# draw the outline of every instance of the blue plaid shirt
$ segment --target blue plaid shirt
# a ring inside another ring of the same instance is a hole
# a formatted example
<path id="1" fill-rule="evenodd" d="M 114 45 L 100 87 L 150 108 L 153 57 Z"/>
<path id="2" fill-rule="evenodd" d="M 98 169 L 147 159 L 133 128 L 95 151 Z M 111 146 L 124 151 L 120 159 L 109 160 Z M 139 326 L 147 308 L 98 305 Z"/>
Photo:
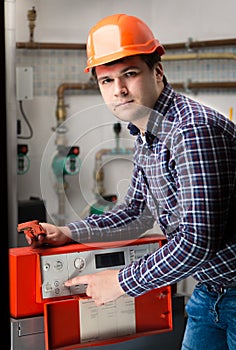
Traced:
<path id="1" fill-rule="evenodd" d="M 151 112 L 145 138 L 141 137 L 139 130 L 133 124 L 129 125 L 130 132 L 136 135 L 133 176 L 124 203 L 101 215 L 92 215 L 81 221 L 68 224 L 74 240 L 80 242 L 86 242 L 134 238 L 151 228 L 156 220 L 167 239 L 167 243 L 156 251 L 121 269 L 119 273 L 119 282 L 126 293 L 132 296 L 140 295 L 152 289 L 175 283 L 191 275 L 198 281 L 209 284 L 216 288 L 230 284 L 236 277 L 236 125 L 214 110 L 175 92 L 168 83 L 159 98 L 153 111 Z"/>

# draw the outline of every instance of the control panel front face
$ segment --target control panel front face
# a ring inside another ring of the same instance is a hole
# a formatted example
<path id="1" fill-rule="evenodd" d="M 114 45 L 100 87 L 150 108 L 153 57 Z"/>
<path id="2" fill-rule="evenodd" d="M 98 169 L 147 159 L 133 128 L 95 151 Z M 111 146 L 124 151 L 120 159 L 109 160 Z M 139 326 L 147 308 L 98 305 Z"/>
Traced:
<path id="1" fill-rule="evenodd" d="M 159 248 L 159 243 L 155 243 L 143 244 L 123 247 L 108 249 L 97 250 L 49 255 L 41 256 L 40 258 L 42 282 L 42 299 L 61 297 L 80 294 L 84 294 L 86 290 L 86 285 L 79 285 L 68 287 L 64 285 L 65 281 L 79 275 L 91 274 L 106 269 L 120 269 L 147 254 L 151 254 Z"/>

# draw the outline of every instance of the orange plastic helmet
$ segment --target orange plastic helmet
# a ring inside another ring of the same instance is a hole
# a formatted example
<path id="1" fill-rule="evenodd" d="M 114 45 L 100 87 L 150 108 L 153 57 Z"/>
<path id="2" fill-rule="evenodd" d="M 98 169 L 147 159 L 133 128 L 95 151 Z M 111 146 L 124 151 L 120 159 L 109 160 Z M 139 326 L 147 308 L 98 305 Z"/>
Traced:
<path id="1" fill-rule="evenodd" d="M 87 42 L 87 66 L 84 71 L 88 73 L 91 68 L 111 62 L 121 58 L 139 54 L 148 54 L 157 51 L 161 57 L 164 53 L 164 48 L 154 36 L 151 30 L 143 21 L 136 17 L 123 14 L 116 14 L 107 17 L 101 20 L 90 30 Z"/>

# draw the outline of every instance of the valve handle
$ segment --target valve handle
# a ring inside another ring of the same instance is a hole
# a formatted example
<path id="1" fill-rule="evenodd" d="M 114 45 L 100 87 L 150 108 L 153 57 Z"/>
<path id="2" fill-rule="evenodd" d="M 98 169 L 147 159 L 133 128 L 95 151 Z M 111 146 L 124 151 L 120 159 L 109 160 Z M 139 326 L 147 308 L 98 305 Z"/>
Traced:
<path id="1" fill-rule="evenodd" d="M 17 232 L 22 232 L 31 239 L 38 240 L 38 235 L 46 235 L 46 232 L 41 225 L 40 225 L 38 220 L 32 220 L 34 221 L 30 221 L 18 224 L 17 230 L 19 231 Z"/>

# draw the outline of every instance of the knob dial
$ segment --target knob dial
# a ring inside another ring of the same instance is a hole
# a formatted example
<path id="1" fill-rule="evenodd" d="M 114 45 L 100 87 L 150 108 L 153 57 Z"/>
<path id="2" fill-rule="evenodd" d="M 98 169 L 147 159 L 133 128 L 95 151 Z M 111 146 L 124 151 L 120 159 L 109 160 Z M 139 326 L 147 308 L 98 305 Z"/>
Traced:
<path id="1" fill-rule="evenodd" d="M 86 260 L 82 257 L 79 257 L 75 259 L 74 264 L 75 268 L 79 270 L 80 271 L 81 271 L 85 268 L 86 264 Z"/>

